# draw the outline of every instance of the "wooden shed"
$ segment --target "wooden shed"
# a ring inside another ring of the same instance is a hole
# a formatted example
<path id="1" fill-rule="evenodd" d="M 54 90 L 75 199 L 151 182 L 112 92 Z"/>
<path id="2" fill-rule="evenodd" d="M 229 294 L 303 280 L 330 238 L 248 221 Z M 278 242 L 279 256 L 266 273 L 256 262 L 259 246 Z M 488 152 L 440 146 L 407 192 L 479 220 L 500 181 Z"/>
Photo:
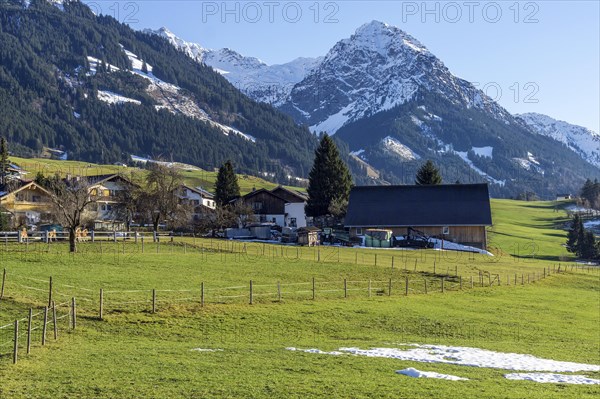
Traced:
<path id="1" fill-rule="evenodd" d="M 486 227 L 492 224 L 488 184 L 452 184 L 448 185 L 365 186 L 361 187 L 354 187 L 351 191 L 345 225 L 350 231 L 351 237 L 365 234 L 367 229 L 380 229 L 391 230 L 395 236 L 408 235 L 408 228 L 415 228 L 427 235 L 483 249 L 487 247 Z"/>

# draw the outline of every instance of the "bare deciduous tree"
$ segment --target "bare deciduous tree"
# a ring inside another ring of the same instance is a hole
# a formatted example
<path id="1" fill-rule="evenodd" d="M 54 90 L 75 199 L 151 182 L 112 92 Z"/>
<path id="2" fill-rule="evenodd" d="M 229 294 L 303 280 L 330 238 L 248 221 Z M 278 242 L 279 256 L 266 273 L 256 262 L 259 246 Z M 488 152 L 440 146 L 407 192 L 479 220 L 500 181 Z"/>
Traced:
<path id="1" fill-rule="evenodd" d="M 54 210 L 54 213 L 59 223 L 60 223 L 69 230 L 69 248 L 70 252 L 77 252 L 76 230 L 82 227 L 85 221 L 89 206 L 97 202 L 98 196 L 93 194 L 91 190 L 91 185 L 87 179 L 81 178 L 60 179 L 56 176 L 53 178 L 49 179 L 46 188 L 49 191 Z"/>
<path id="2" fill-rule="evenodd" d="M 183 178 L 181 174 L 177 169 L 161 164 L 152 164 L 146 179 L 146 187 L 142 189 L 138 198 L 138 211 L 152 222 L 154 232 L 157 231 L 161 221 L 167 222 L 174 227 L 178 227 L 189 222 L 192 210 L 190 206 L 182 202 L 177 195 L 177 191 L 183 183 Z"/>

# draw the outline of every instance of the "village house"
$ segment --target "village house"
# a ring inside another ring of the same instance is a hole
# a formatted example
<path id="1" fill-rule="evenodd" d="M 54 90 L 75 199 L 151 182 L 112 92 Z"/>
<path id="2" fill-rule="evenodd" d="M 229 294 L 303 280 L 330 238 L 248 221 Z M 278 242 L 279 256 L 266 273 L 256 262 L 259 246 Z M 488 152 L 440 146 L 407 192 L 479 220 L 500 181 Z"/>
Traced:
<path id="1" fill-rule="evenodd" d="M 0 188 L 0 208 L 2 213 L 7 216 L 12 226 L 15 227 L 36 225 L 44 221 L 50 220 L 52 205 L 50 193 L 33 181 L 29 181 L 18 179 L 13 179 Z"/>
<path id="2" fill-rule="evenodd" d="M 125 217 L 124 212 L 120 212 L 119 205 L 123 203 L 124 192 L 130 190 L 135 184 L 122 176 L 115 173 L 110 175 L 105 175 L 91 176 L 87 178 L 90 184 L 89 190 L 91 195 L 97 198 L 96 203 L 92 205 L 94 207 L 90 211 L 90 216 L 93 220 L 93 225 L 95 230 L 122 230 L 125 226 Z"/>
<path id="3" fill-rule="evenodd" d="M 490 198 L 487 184 L 453 184 L 447 185 L 364 186 L 351 189 L 345 224 L 352 237 L 363 235 L 367 229 L 384 229 L 391 230 L 395 236 L 407 235 L 410 227 L 430 236 L 483 249 L 487 247 L 486 227 L 492 225 Z"/>
<path id="4" fill-rule="evenodd" d="M 186 185 L 181 185 L 176 192 L 176 194 L 182 204 L 190 205 L 192 208 L 192 221 L 197 222 L 204 218 L 215 210 L 216 206 L 214 195 L 207 191 L 199 187 L 194 188 Z"/>
<path id="5" fill-rule="evenodd" d="M 270 191 L 265 189 L 254 190 L 238 199 L 251 208 L 258 222 L 263 223 L 272 223 L 281 227 L 288 227 L 297 228 L 306 226 L 306 218 L 304 208 L 307 199 L 304 194 L 280 186 Z"/>

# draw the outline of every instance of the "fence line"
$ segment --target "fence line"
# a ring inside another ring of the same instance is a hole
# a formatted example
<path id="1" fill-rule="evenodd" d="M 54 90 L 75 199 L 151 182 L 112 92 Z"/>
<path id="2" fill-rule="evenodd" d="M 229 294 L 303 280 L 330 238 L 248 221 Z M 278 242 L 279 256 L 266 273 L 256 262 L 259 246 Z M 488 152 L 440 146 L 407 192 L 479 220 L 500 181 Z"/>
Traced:
<path id="1" fill-rule="evenodd" d="M 53 301 L 50 307 L 44 307 L 43 311 L 35 313 L 31 307 L 28 313 L 28 316 L 14 321 L 13 323 L 0 327 L 0 332 L 7 334 L 4 339 L 0 339 L 0 359 L 7 355 L 12 355 L 12 363 L 16 364 L 21 356 L 20 349 L 26 348 L 25 354 L 30 354 L 32 345 L 37 346 L 37 343 L 42 346 L 47 345 L 48 325 L 52 326 L 53 337 L 56 341 L 59 336 L 59 331 L 67 331 L 76 329 L 76 322 L 77 314 L 75 297 L 69 301 L 57 304 Z M 66 320 L 68 324 L 61 326 L 60 321 Z M 40 315 L 44 315 L 42 321 L 37 320 Z M 9 353 L 6 348 L 13 348 Z M 25 337 L 26 344 L 22 343 Z M 13 337 L 6 339 L 9 336 Z"/>

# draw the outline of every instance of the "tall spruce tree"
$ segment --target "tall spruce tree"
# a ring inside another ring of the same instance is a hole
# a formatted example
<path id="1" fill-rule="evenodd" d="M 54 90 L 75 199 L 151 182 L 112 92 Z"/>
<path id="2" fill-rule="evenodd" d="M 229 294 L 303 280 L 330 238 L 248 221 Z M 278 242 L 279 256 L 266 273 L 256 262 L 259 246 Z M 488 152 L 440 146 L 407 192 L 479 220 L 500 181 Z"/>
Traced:
<path id="1" fill-rule="evenodd" d="M 305 210 L 307 216 L 318 217 L 329 215 L 332 202 L 338 204 L 347 203 L 352 183 L 352 178 L 348 167 L 339 156 L 339 152 L 333 140 L 325 133 L 321 139 L 320 144 L 315 153 L 315 159 L 311 170 L 309 174 L 309 182 L 307 190 L 309 197 Z"/>
<path id="2" fill-rule="evenodd" d="M 566 248 L 568 252 L 575 253 L 577 254 L 579 252 L 578 249 L 579 240 L 583 227 L 581 219 L 579 214 L 575 214 L 571 223 L 571 226 L 568 232 L 567 237 Z"/>
<path id="3" fill-rule="evenodd" d="M 6 140 L 3 136 L 0 140 L 0 184 L 2 185 L 6 184 L 6 177 L 8 174 L 8 170 L 10 165 L 8 158 L 9 154 L 8 153 L 8 145 Z"/>
<path id="4" fill-rule="evenodd" d="M 229 160 L 220 167 L 215 185 L 215 201 L 220 205 L 224 205 L 228 203 L 232 200 L 240 196 L 240 190 L 237 178 L 232 164 Z"/>
<path id="5" fill-rule="evenodd" d="M 593 231 L 586 231 L 585 233 L 583 245 L 582 245 L 580 257 L 587 260 L 591 260 L 596 259 L 598 254 L 597 250 L 595 237 Z"/>
<path id="6" fill-rule="evenodd" d="M 427 160 L 425 164 L 421 166 L 417 172 L 415 182 L 416 185 L 438 185 L 442 183 L 442 177 L 439 170 L 431 160 Z"/>

